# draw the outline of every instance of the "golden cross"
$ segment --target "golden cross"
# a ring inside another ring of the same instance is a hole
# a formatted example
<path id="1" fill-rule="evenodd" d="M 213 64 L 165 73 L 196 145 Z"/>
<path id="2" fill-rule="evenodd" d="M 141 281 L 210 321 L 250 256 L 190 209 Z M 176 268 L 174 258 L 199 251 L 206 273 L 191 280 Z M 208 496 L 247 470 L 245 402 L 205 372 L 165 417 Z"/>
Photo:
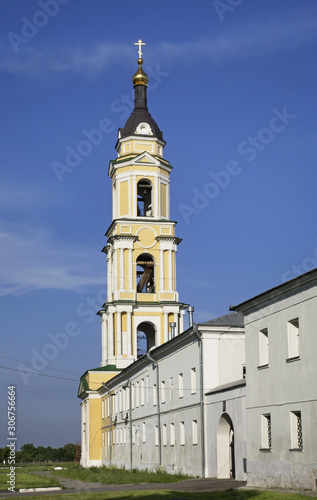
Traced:
<path id="1" fill-rule="evenodd" d="M 146 45 L 145 42 L 144 44 L 140 38 L 139 40 L 136 44 L 135 42 L 135 45 L 139 45 L 139 49 L 138 54 L 139 54 L 139 58 L 141 58 L 142 54 L 141 49 L 142 45 Z"/>

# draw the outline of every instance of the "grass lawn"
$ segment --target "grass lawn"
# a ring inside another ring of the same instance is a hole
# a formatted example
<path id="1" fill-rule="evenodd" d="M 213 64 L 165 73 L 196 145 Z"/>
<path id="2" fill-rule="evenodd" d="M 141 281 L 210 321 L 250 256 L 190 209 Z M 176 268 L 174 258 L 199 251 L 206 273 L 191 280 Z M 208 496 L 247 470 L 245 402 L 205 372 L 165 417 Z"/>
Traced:
<path id="1" fill-rule="evenodd" d="M 16 469 L 15 480 L 16 483 L 15 488 L 16 492 L 20 488 L 46 487 L 57 486 L 61 486 L 55 478 L 39 477 L 24 471 Z M 7 490 L 10 485 L 6 482 L 9 480 L 9 476 L 7 476 L 9 470 L 0 470 L 0 491 Z"/>
<path id="2" fill-rule="evenodd" d="M 24 497 L 18 497 L 22 500 L 96 500 L 127 500 L 131 499 L 152 500 L 250 500 L 307 500 L 308 497 L 300 494 L 289 494 L 285 493 L 251 490 L 241 490 L 237 491 L 229 490 L 231 491 L 206 493 L 207 492 L 197 493 L 187 493 L 171 491 L 138 491 L 95 493 L 82 493 L 59 495 L 40 496 Z"/>
<path id="3" fill-rule="evenodd" d="M 70 465 L 63 469 L 52 472 L 52 475 L 63 477 L 71 479 L 76 479 L 89 482 L 100 482 L 103 484 L 124 484 L 155 483 L 160 483 L 177 482 L 189 478 L 189 476 L 178 474 L 168 474 L 162 471 L 152 472 L 133 470 L 126 470 L 113 467 L 96 467 L 84 468 L 78 465 Z"/>

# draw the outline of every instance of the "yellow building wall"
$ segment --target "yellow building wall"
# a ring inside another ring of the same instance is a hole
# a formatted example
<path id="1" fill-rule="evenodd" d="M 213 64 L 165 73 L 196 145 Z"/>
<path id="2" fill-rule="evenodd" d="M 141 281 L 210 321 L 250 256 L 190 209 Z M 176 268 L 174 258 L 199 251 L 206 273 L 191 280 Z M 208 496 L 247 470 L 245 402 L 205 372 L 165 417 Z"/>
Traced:
<path id="1" fill-rule="evenodd" d="M 167 217 L 167 188 L 166 184 L 161 183 L 161 201 L 160 199 L 161 205 L 161 216 L 163 217 Z"/>
<path id="2" fill-rule="evenodd" d="M 101 447 L 102 443 L 101 426 L 101 399 L 90 399 L 89 402 L 89 448 L 90 460 L 101 460 Z"/>

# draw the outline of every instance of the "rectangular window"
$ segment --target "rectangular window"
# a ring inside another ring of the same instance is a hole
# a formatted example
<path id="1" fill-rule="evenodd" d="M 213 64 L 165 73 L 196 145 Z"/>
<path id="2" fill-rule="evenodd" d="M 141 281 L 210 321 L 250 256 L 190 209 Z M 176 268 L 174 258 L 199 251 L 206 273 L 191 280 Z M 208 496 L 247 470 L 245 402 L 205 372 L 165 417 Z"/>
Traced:
<path id="1" fill-rule="evenodd" d="M 269 361 L 268 350 L 268 329 L 266 328 L 259 332 L 259 362 L 260 366 L 264 366 L 268 365 Z"/>
<path id="2" fill-rule="evenodd" d="M 135 444 L 136 426 L 134 424 L 132 427 L 132 444 Z"/>
<path id="3" fill-rule="evenodd" d="M 184 421 L 181 421 L 180 424 L 180 445 L 183 446 L 185 445 L 185 426 Z"/>
<path id="4" fill-rule="evenodd" d="M 121 412 L 122 410 L 122 393 L 121 389 L 118 393 L 118 412 Z"/>
<path id="5" fill-rule="evenodd" d="M 146 380 L 146 386 L 145 390 L 146 392 L 146 401 L 148 404 L 149 400 L 149 392 L 150 388 L 149 381 L 149 375 L 147 375 Z"/>
<path id="6" fill-rule="evenodd" d="M 179 398 L 183 398 L 183 373 L 180 373 L 178 378 L 179 382 Z"/>
<path id="7" fill-rule="evenodd" d="M 174 387 L 173 382 L 173 377 L 170 377 L 169 382 L 169 399 L 171 403 L 173 400 L 173 391 Z"/>
<path id="8" fill-rule="evenodd" d="M 291 412 L 291 449 L 296 450 L 302 450 L 303 448 L 302 422 L 302 420 L 301 411 L 293 411 L 295 412 Z"/>
<path id="9" fill-rule="evenodd" d="M 145 422 L 143 422 L 142 427 L 142 442 L 145 443 L 146 441 L 146 426 Z"/>
<path id="10" fill-rule="evenodd" d="M 158 446 L 159 442 L 159 437 L 158 426 L 155 426 L 155 446 Z"/>
<path id="11" fill-rule="evenodd" d="M 174 446 L 175 442 L 175 434 L 174 423 L 171 423 L 170 426 L 170 446 Z"/>
<path id="12" fill-rule="evenodd" d="M 289 358 L 294 358 L 299 357 L 299 318 L 295 318 L 295 319 L 288 321 L 288 354 Z"/>
<path id="13" fill-rule="evenodd" d="M 191 371 L 191 394 L 195 394 L 196 392 L 196 368 L 192 368 Z"/>
<path id="14" fill-rule="evenodd" d="M 153 406 L 156 406 L 157 404 L 157 397 L 156 384 L 154 384 L 153 387 Z"/>
<path id="15" fill-rule="evenodd" d="M 192 443 L 193 445 L 197 445 L 198 441 L 197 428 L 197 420 L 193 420 L 192 423 Z"/>
<path id="16" fill-rule="evenodd" d="M 167 444 L 167 428 L 166 424 L 163 424 L 162 429 L 162 442 L 163 446 L 166 446 Z"/>
<path id="17" fill-rule="evenodd" d="M 132 384 L 131 387 L 131 408 L 134 409 L 134 405 L 135 389 L 134 384 Z"/>
<path id="18" fill-rule="evenodd" d="M 144 406 L 144 379 L 141 379 L 140 392 L 141 406 Z"/>
<path id="19" fill-rule="evenodd" d="M 264 450 L 270 450 L 272 447 L 271 423 L 271 414 L 263 414 L 262 417 L 262 441 L 261 448 Z"/>
<path id="20" fill-rule="evenodd" d="M 127 429 L 128 428 L 124 427 L 123 432 L 123 441 L 125 445 L 126 443 L 127 433 Z"/>
<path id="21" fill-rule="evenodd" d="M 164 404 L 165 402 L 165 381 L 161 381 L 161 403 Z"/>
<path id="22" fill-rule="evenodd" d="M 139 388 L 140 385 L 138 380 L 136 383 L 135 396 L 136 404 L 135 404 L 137 409 L 138 406 L 139 408 L 139 397 L 140 393 Z"/>

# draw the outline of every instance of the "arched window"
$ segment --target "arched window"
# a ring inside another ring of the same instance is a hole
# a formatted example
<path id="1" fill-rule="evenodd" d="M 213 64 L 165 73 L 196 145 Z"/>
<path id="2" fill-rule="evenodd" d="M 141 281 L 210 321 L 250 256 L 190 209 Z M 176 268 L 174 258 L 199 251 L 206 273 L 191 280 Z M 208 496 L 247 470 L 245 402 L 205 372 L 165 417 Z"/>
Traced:
<path id="1" fill-rule="evenodd" d="M 139 216 L 148 217 L 152 216 L 152 186 L 149 180 L 143 179 L 138 182 L 137 187 L 137 215 Z"/>
<path id="2" fill-rule="evenodd" d="M 154 259 L 150 254 L 144 253 L 139 256 L 136 261 L 137 267 L 137 293 L 155 293 L 155 289 L 154 266 Z"/>
<path id="3" fill-rule="evenodd" d="M 142 322 L 137 328 L 137 356 L 138 358 L 144 355 L 150 349 L 155 346 L 155 328 L 152 323 L 146 322 Z"/>

